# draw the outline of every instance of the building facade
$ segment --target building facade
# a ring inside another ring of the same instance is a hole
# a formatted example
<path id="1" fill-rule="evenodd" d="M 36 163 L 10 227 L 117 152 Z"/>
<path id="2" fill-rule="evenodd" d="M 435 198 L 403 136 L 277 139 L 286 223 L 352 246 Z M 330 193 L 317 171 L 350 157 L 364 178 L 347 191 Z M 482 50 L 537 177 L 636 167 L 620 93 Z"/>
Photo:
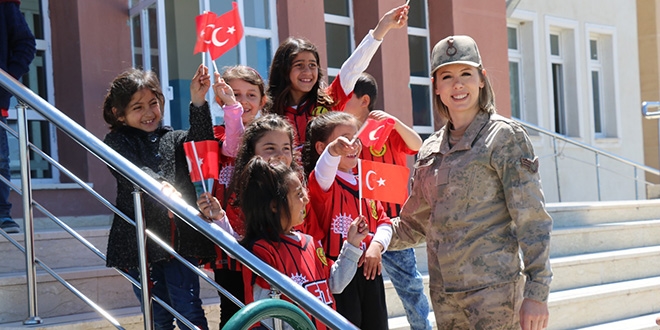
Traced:
<path id="1" fill-rule="evenodd" d="M 187 129 L 187 105 L 189 101 L 189 82 L 202 57 L 192 52 L 195 39 L 195 16 L 207 9 L 221 15 L 232 7 L 229 0 L 176 1 L 168 0 L 23 0 L 21 7 L 37 38 L 38 54 L 23 82 L 45 99 L 101 139 L 108 131 L 102 118 L 101 105 L 110 82 L 117 74 L 132 66 L 150 68 L 159 74 L 167 99 L 164 123 L 177 128 Z M 505 2 L 482 0 L 412 0 L 408 28 L 390 31 L 367 71 L 377 78 L 381 92 L 376 106 L 395 115 L 425 136 L 433 132 L 437 125 L 432 108 L 429 54 L 434 43 L 451 34 L 469 34 L 476 39 L 499 98 L 500 112 L 509 116 L 507 44 Z M 252 66 L 267 78 L 271 59 L 280 42 L 289 36 L 302 36 L 315 43 L 321 54 L 321 65 L 329 79 L 336 75 L 341 64 L 368 31 L 375 26 L 382 15 L 405 1 L 385 0 L 237 0 L 246 34 L 240 45 L 216 61 L 219 68 L 226 65 L 243 64 Z M 32 141 L 111 201 L 114 201 L 115 181 L 104 164 L 34 113 L 29 113 Z M 34 199 L 59 216 L 80 216 L 110 213 L 107 209 L 37 155 L 31 161 Z M 13 194 L 11 199 L 14 203 L 13 216 L 22 218 L 19 195 Z M 13 161 L 12 166 L 15 180 L 19 178 L 18 161 Z M 9 138 L 14 155 L 18 155 L 16 139 Z M 12 109 L 9 120 L 15 126 L 16 111 Z"/>

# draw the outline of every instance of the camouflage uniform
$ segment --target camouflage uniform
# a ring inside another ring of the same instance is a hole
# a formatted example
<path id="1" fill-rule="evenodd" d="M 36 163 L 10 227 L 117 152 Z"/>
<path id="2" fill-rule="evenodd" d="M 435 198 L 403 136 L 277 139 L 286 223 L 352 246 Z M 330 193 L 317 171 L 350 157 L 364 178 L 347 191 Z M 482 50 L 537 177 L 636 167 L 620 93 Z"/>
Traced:
<path id="1" fill-rule="evenodd" d="M 463 307 L 462 321 L 469 321 L 469 328 L 481 328 L 478 324 L 494 324 L 496 320 L 487 320 L 500 313 L 471 311 L 469 294 L 490 291 L 490 299 L 489 309 L 497 302 L 510 310 L 508 324 L 505 328 L 517 327 L 518 310 L 522 301 L 521 292 L 524 297 L 547 302 L 552 274 L 549 261 L 549 248 L 552 219 L 546 211 L 538 170 L 538 162 L 526 131 L 518 124 L 501 116 L 480 111 L 466 130 L 461 140 L 450 149 L 448 142 L 448 126 L 444 127 L 426 140 L 420 150 L 415 164 L 411 194 L 394 226 L 394 235 L 389 249 L 408 248 L 426 240 L 430 278 L 430 288 L 436 320 L 440 329 L 455 321 L 440 310 L 447 307 L 445 300 L 449 297 Z M 508 284 L 508 293 L 490 289 Z M 528 279 L 521 291 L 521 274 Z"/>

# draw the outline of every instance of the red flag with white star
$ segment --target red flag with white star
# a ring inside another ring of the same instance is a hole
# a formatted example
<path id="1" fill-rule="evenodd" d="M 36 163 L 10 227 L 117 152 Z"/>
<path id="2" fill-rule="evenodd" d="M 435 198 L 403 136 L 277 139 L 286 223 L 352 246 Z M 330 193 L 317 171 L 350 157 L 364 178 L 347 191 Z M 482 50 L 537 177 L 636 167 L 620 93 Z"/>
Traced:
<path id="1" fill-rule="evenodd" d="M 390 118 L 378 121 L 369 117 L 358 132 L 357 135 L 364 147 L 368 147 L 372 146 L 376 150 L 381 150 L 387 139 L 395 124 L 394 120 Z"/>
<path id="2" fill-rule="evenodd" d="M 183 146 L 187 161 L 190 175 L 192 182 L 202 181 L 202 179 L 218 179 L 219 169 L 219 162 L 218 158 L 219 152 L 219 145 L 217 141 L 213 140 L 205 140 L 207 141 L 185 142 Z"/>
<path id="3" fill-rule="evenodd" d="M 360 175 L 362 194 L 362 198 L 368 198 L 384 202 L 389 202 L 399 204 L 403 204 L 406 200 L 408 196 L 408 183 L 410 170 L 407 167 L 379 162 L 364 160 L 360 160 L 361 164 L 361 177 Z"/>
<path id="4" fill-rule="evenodd" d="M 217 17 L 214 22 L 210 37 L 210 42 L 208 46 L 212 61 L 216 59 L 237 45 L 242 38 L 244 33 L 237 4 L 236 2 L 232 2 L 233 9 Z"/>

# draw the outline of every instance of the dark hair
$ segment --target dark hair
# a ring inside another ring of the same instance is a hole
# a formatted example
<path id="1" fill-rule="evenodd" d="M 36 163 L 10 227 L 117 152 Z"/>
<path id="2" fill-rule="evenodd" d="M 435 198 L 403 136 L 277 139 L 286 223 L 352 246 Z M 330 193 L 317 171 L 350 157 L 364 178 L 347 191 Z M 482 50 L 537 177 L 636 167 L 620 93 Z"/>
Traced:
<path id="1" fill-rule="evenodd" d="M 291 221 L 291 212 L 288 201 L 290 175 L 298 175 L 300 173 L 280 162 L 270 163 L 259 156 L 254 156 L 239 173 L 240 181 L 244 187 L 239 196 L 240 206 L 245 218 L 245 235 L 240 244 L 247 246 L 259 239 L 265 239 L 276 242 L 280 242 L 280 235 L 284 233 L 281 221 L 283 215 Z M 274 205 L 276 211 L 272 210 Z"/>
<path id="2" fill-rule="evenodd" d="M 240 178 L 240 172 L 255 155 L 255 145 L 267 132 L 274 131 L 282 131 L 286 133 L 290 140 L 293 152 L 293 160 L 290 166 L 295 169 L 299 169 L 298 160 L 300 157 L 295 147 L 296 143 L 294 129 L 288 121 L 282 117 L 274 114 L 268 114 L 256 119 L 246 127 L 242 136 L 242 140 L 235 160 L 234 169 L 229 185 L 227 197 L 234 194 L 236 198 L 233 203 L 236 205 L 240 204 L 240 198 L 242 187 L 244 187 L 244 183 Z"/>
<path id="3" fill-rule="evenodd" d="M 103 118 L 109 125 L 110 130 L 114 130 L 124 125 L 118 118 L 125 116 L 126 108 L 130 102 L 134 94 L 143 89 L 147 89 L 153 92 L 159 101 L 162 113 L 164 106 L 164 96 L 158 79 L 156 75 L 153 71 L 148 71 L 132 68 L 118 75 L 112 82 L 104 100 L 103 109 Z M 112 111 L 116 108 L 116 113 Z"/>
<path id="4" fill-rule="evenodd" d="M 320 154 L 316 151 L 315 144 L 320 141 L 325 143 L 330 142 L 328 140 L 337 126 L 345 124 L 355 124 L 359 129 L 360 125 L 357 119 L 353 116 L 347 113 L 335 111 L 330 111 L 316 117 L 307 124 L 306 131 L 306 141 L 303 146 L 302 156 L 302 160 L 305 176 L 307 177 L 314 168 L 320 156 Z"/>
<path id="5" fill-rule="evenodd" d="M 311 91 L 304 96 L 300 101 L 298 105 L 299 110 L 305 102 L 309 101 L 308 106 L 312 106 L 316 103 L 330 108 L 334 102 L 330 96 L 326 94 L 323 79 L 323 74 L 321 69 L 318 50 L 315 45 L 306 39 L 302 38 L 289 37 L 283 42 L 279 46 L 275 54 L 270 68 L 268 93 L 273 103 L 271 111 L 279 115 L 284 115 L 286 109 L 293 101 L 291 95 L 291 85 L 290 74 L 295 57 L 299 54 L 306 51 L 311 52 L 314 56 L 318 64 L 318 78 Z"/>
<path id="6" fill-rule="evenodd" d="M 248 66 L 242 65 L 234 65 L 236 66 L 225 67 L 223 72 L 222 77 L 228 84 L 233 80 L 238 79 L 242 80 L 250 84 L 257 86 L 261 95 L 260 97 L 266 96 L 267 100 L 263 110 L 267 112 L 271 105 L 271 99 L 266 93 L 266 86 L 264 81 L 260 74 L 254 69 Z"/>
<path id="7" fill-rule="evenodd" d="M 484 87 L 479 90 L 479 106 L 480 110 L 490 114 L 496 113 L 495 100 L 495 96 L 494 91 L 488 77 L 483 74 L 484 70 L 481 64 L 477 69 L 479 76 L 484 82 Z M 433 99 L 435 107 L 442 118 L 448 122 L 451 122 L 451 118 L 447 106 L 442 101 L 440 95 L 434 95 Z M 437 81 L 437 70 L 433 75 L 433 87 L 435 90 L 435 85 Z"/>
<path id="8" fill-rule="evenodd" d="M 374 110 L 374 106 L 378 95 L 378 86 L 376 81 L 374 77 L 368 73 L 362 72 L 357 80 L 353 90 L 353 93 L 359 98 L 367 94 L 370 98 L 370 101 L 368 106 L 368 110 L 370 111 Z"/>

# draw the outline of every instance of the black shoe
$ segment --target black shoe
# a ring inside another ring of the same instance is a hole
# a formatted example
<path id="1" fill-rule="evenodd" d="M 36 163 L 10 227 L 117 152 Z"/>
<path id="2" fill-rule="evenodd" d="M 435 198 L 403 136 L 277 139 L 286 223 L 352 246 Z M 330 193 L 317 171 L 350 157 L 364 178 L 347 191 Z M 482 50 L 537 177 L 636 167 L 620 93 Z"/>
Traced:
<path id="1" fill-rule="evenodd" d="M 2 221 L 0 224 L 0 228 L 4 230 L 5 232 L 9 234 L 18 233 L 20 232 L 20 228 L 19 226 L 14 220 L 5 218 L 6 219 L 2 219 Z"/>

